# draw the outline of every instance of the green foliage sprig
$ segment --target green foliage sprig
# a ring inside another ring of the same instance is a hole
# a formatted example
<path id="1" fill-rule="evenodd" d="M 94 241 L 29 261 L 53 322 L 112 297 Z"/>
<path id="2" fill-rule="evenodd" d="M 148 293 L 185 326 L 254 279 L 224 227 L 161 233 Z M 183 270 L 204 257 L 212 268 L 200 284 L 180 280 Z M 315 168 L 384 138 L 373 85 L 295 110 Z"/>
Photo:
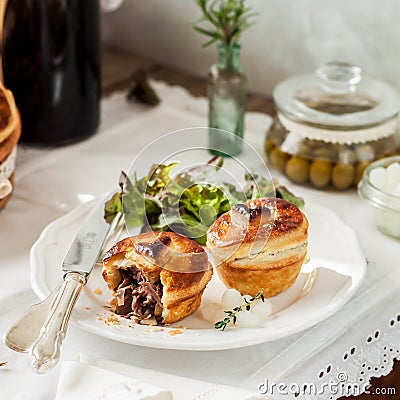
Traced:
<path id="1" fill-rule="evenodd" d="M 194 30 L 209 37 L 209 39 L 203 45 L 204 48 L 218 41 L 228 46 L 233 45 L 238 42 L 242 33 L 252 25 L 251 19 L 258 14 L 252 12 L 250 7 L 246 6 L 245 0 L 194 0 L 199 7 L 204 15 L 194 24 Z M 204 22 L 211 24 L 211 28 L 207 29 L 203 27 Z"/>

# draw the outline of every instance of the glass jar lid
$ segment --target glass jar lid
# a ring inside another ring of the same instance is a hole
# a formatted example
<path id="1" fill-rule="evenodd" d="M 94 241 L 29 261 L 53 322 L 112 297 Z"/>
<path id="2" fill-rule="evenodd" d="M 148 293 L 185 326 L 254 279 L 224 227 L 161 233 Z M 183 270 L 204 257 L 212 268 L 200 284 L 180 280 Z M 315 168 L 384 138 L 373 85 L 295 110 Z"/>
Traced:
<path id="1" fill-rule="evenodd" d="M 347 63 L 333 62 L 320 67 L 314 74 L 299 75 L 288 79 L 276 86 L 273 93 L 274 102 L 278 112 L 284 119 L 298 123 L 306 124 L 311 127 L 335 130 L 354 130 L 368 128 L 385 123 L 395 122 L 399 113 L 399 97 L 397 92 L 385 82 L 363 75 L 361 68 Z"/>

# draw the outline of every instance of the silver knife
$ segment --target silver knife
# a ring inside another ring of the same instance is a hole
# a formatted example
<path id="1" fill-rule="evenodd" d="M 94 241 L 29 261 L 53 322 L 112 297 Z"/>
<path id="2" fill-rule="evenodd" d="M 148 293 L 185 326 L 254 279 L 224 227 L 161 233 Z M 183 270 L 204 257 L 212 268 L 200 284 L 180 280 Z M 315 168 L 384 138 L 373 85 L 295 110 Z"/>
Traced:
<path id="1" fill-rule="evenodd" d="M 104 202 L 109 198 L 109 194 L 97 204 L 81 227 L 72 244 L 62 264 L 62 269 L 65 273 L 61 284 L 42 302 L 30 308 L 26 314 L 13 326 L 8 331 L 4 339 L 6 345 L 16 351 L 29 351 L 29 355 L 32 366 L 40 373 L 49 371 L 57 364 L 60 354 L 61 343 L 65 336 L 70 316 L 76 301 L 93 267 L 97 261 L 108 233 L 122 216 L 117 216 L 111 225 L 106 223 L 103 217 L 104 209 Z M 29 324 L 32 330 L 28 329 Z"/>

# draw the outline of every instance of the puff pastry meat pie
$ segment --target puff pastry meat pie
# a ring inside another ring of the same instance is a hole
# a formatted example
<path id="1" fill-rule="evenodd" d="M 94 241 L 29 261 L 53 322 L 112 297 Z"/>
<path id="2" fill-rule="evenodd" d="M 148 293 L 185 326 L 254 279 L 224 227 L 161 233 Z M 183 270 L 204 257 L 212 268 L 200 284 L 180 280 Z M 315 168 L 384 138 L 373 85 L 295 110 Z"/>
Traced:
<path id="1" fill-rule="evenodd" d="M 115 313 L 134 320 L 143 324 L 169 324 L 180 320 L 193 313 L 200 305 L 203 292 L 212 275 L 212 267 L 208 260 L 207 254 L 201 246 L 187 237 L 171 232 L 148 232 L 121 240 L 107 252 L 103 260 L 103 268 L 102 275 L 113 295 L 111 305 Z"/>
<path id="2" fill-rule="evenodd" d="M 262 198 L 233 206 L 231 211 L 220 216 L 209 229 L 207 235 L 207 247 L 214 256 L 219 276 L 226 286 L 237 289 L 243 294 L 255 295 L 260 291 L 267 297 L 274 296 L 286 290 L 295 282 L 307 253 L 308 233 L 308 221 L 305 215 L 293 204 L 281 199 L 269 198 Z"/>

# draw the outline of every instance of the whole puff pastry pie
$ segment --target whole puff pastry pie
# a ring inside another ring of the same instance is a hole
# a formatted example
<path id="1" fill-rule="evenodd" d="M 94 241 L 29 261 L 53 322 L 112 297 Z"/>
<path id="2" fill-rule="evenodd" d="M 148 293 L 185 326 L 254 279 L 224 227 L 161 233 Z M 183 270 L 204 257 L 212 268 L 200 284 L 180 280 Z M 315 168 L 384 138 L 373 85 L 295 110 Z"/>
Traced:
<path id="1" fill-rule="evenodd" d="M 308 234 L 308 221 L 305 215 L 293 204 L 284 200 L 275 198 L 262 198 L 233 206 L 230 211 L 220 216 L 209 229 L 207 235 L 207 247 L 213 254 L 219 276 L 226 286 L 236 289 L 243 294 L 256 295 L 260 290 L 266 298 L 274 296 L 288 289 L 296 281 L 307 252 Z"/>
<path id="2" fill-rule="evenodd" d="M 193 313 L 200 305 L 203 292 L 212 275 L 212 268 L 204 248 L 187 237 L 171 232 L 148 232 L 135 236 L 129 237 L 117 243 L 104 255 L 102 275 L 113 295 L 111 303 L 112 308 L 115 313 L 142 323 L 154 325 L 159 323 L 168 324 L 178 321 Z"/>

